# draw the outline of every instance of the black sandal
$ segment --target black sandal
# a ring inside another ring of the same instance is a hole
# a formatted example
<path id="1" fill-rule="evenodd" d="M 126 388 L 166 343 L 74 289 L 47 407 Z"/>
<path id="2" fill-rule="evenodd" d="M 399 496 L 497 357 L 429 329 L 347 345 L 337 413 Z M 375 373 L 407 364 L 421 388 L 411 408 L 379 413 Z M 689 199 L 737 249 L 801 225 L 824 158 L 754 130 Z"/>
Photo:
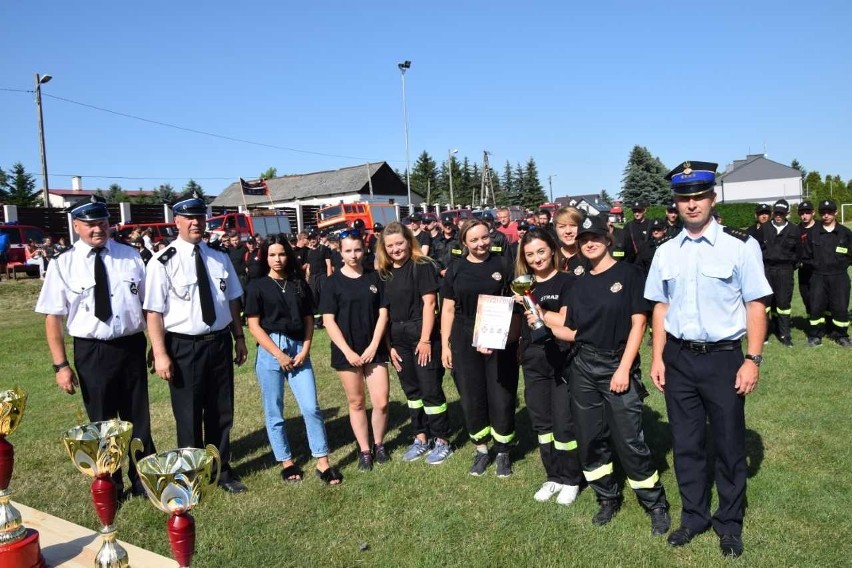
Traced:
<path id="1" fill-rule="evenodd" d="M 325 484 L 330 485 L 340 485 L 343 480 L 343 476 L 340 471 L 333 467 L 329 467 L 329 468 L 322 472 L 316 468 L 315 472 L 317 477 L 322 480 Z M 332 482 L 337 481 L 337 484 Z"/>
<path id="2" fill-rule="evenodd" d="M 297 465 L 294 464 L 289 466 L 282 468 L 281 473 L 282 480 L 288 483 L 299 483 L 303 480 L 304 476 L 304 471 Z"/>

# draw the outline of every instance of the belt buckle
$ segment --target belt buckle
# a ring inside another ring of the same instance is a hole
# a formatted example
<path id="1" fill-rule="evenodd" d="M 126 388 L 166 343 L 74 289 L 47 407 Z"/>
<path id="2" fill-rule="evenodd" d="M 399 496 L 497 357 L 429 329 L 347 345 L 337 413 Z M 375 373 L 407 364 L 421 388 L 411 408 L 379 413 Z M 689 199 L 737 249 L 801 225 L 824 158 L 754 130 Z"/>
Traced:
<path id="1" fill-rule="evenodd" d="M 698 353 L 703 354 L 708 353 L 708 346 L 706 342 L 700 342 L 692 341 L 688 344 L 690 349 Z"/>

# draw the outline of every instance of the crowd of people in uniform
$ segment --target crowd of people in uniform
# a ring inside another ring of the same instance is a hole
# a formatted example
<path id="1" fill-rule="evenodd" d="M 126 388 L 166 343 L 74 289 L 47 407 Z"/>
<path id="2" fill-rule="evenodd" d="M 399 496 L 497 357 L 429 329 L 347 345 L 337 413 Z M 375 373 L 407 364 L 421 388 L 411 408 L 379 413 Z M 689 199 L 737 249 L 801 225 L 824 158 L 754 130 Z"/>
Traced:
<path id="1" fill-rule="evenodd" d="M 137 250 L 109 239 L 107 206 L 96 197 L 70 208 L 77 242 L 52 260 L 35 311 L 46 315 L 46 334 L 59 387 L 72 394 L 79 387 L 91 421 L 118 417 L 131 421 L 147 455 L 155 451 L 150 428 L 146 368 L 168 382 L 179 447 L 214 444 L 222 456 L 221 488 L 236 494 L 247 489 L 231 467 L 230 438 L 234 409 L 234 366 L 248 358 L 243 321 L 258 346 L 255 365 L 269 441 L 283 482 L 300 483 L 306 474 L 294 459 L 284 421 L 284 387 L 289 384 L 304 420 L 316 476 L 330 486 L 343 483 L 343 473 L 329 462 L 329 445 L 317 395 L 312 356 L 328 357 L 342 384 L 361 472 L 392 459 L 386 444 L 390 390 L 388 364 L 396 369 L 409 411 L 412 440 L 400 459 L 439 465 L 454 455 L 443 377 L 448 369 L 458 390 L 465 429 L 474 449 L 469 474 L 481 477 L 493 463 L 497 477 L 511 476 L 518 387 L 522 368 L 525 398 L 546 476 L 533 499 L 569 505 L 587 485 L 600 503 L 592 523 L 607 525 L 621 509 L 624 498 L 613 461 L 617 460 L 657 536 L 670 533 L 669 503 L 643 430 L 642 403 L 648 393 L 643 382 L 639 349 L 649 326 L 652 330 L 651 381 L 664 394 L 672 431 L 675 471 L 682 503 L 681 526 L 668 535 L 668 544 L 681 547 L 711 526 L 719 536 L 722 554 L 740 556 L 745 493 L 745 396 L 757 387 L 769 312 L 781 342 L 789 346 L 792 273 L 796 268 L 810 319 L 809 344 L 817 345 L 828 327 L 822 311 L 831 310 L 829 336 L 847 348 L 850 231 L 835 221 L 836 205 L 820 201 L 821 224 L 813 222 L 810 202 L 799 204 L 800 226 L 788 223 L 789 205 L 781 199 L 748 234 L 719 224 L 713 208 L 716 164 L 686 161 L 668 175 L 674 196 L 664 220 L 648 220 L 644 202 L 632 203 L 634 218 L 620 230 L 607 219 L 567 207 L 513 222 L 506 208 L 471 219 L 427 213 L 367 230 L 362 221 L 334 235 L 311 231 L 295 236 L 275 235 L 243 243 L 238 234 L 227 234 L 216 246 L 206 243 L 204 200 L 188 194 L 172 205 L 178 237 L 144 263 Z M 505 349 L 492 350 L 472 346 L 479 295 L 514 296 L 516 305 Z M 710 516 L 705 424 L 714 440 L 718 510 Z M 537 304 L 531 308 L 510 290 L 513 279 L 532 275 Z M 331 353 L 311 351 L 316 328 L 326 328 Z M 144 493 L 131 464 L 129 495 Z M 73 368 L 65 351 L 65 331 L 73 337 Z M 151 348 L 146 360 L 146 328 Z"/>

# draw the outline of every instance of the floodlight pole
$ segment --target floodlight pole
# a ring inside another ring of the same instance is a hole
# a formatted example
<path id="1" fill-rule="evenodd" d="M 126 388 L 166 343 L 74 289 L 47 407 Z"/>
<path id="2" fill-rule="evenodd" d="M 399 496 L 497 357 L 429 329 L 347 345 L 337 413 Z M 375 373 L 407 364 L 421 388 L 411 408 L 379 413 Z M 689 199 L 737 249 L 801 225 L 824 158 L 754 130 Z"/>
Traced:
<path id="1" fill-rule="evenodd" d="M 38 122 L 41 162 L 43 185 L 43 205 L 46 209 L 50 207 L 48 176 L 44 133 L 41 90 L 41 85 L 50 81 L 53 77 L 48 74 L 41 76 L 37 72 L 35 75 L 35 90 L 38 115 Z"/>
<path id="2" fill-rule="evenodd" d="M 454 208 L 455 204 L 453 190 L 453 183 L 452 158 L 454 154 L 458 153 L 458 149 L 449 149 L 448 152 L 448 164 L 449 182 L 449 186 L 450 202 Z"/>
<path id="3" fill-rule="evenodd" d="M 397 65 L 401 73 L 402 89 L 403 117 L 405 140 L 406 168 L 406 175 L 407 195 L 409 212 L 413 211 L 411 196 L 410 175 L 409 142 L 409 135 L 405 85 L 405 77 L 406 71 L 411 67 L 411 61 L 407 60 Z"/>

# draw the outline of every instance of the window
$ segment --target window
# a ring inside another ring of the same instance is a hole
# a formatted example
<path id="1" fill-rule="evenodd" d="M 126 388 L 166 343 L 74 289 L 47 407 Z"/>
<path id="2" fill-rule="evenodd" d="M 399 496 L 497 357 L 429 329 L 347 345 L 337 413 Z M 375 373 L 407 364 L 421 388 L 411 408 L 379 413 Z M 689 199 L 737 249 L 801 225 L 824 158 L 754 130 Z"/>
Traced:
<path id="1" fill-rule="evenodd" d="M 44 238 L 44 233 L 41 229 L 35 228 L 24 228 L 24 236 L 25 242 L 29 242 L 30 238 L 36 241 L 36 243 L 41 244 Z"/>
<path id="2" fill-rule="evenodd" d="M 1 233 L 8 235 L 9 243 L 10 245 L 21 244 L 20 229 L 16 227 L 12 228 L 6 228 L 0 229 Z"/>

